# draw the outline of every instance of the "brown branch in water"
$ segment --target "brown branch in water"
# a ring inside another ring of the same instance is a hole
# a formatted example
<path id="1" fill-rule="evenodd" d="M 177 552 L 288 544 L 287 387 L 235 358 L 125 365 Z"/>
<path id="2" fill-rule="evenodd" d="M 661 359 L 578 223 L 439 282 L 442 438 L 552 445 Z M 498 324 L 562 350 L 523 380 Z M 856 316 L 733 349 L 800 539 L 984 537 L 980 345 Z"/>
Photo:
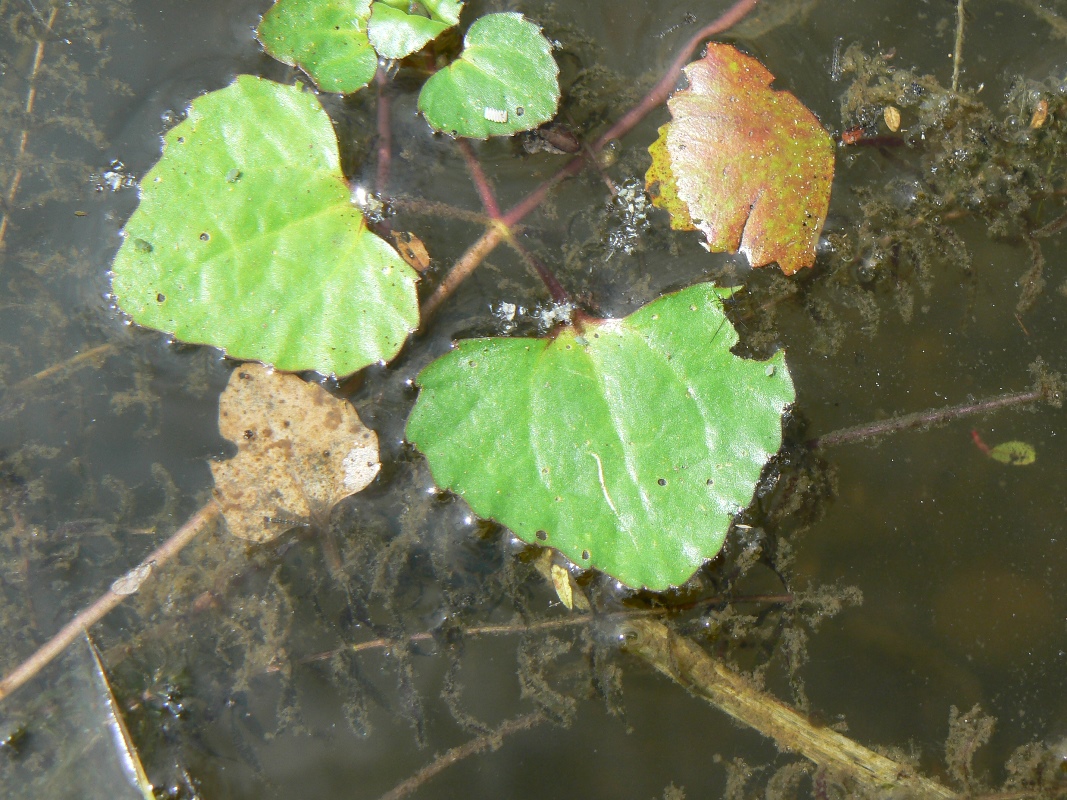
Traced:
<path id="1" fill-rule="evenodd" d="M 494 222 L 499 221 L 501 217 L 500 209 L 491 185 L 475 155 L 469 140 L 464 138 L 460 138 L 455 141 L 464 157 L 469 172 L 478 192 L 485 211 Z"/>
<path id="2" fill-rule="evenodd" d="M 774 740 L 782 752 L 796 752 L 847 781 L 856 781 L 868 789 L 901 788 L 909 796 L 928 798 L 956 798 L 956 793 L 936 782 L 917 774 L 911 767 L 892 760 L 867 748 L 826 726 L 815 725 L 804 715 L 773 697 L 760 691 L 741 676 L 688 639 L 673 632 L 664 624 L 655 620 L 635 620 L 629 627 L 624 645 L 627 651 L 642 658 L 660 672 L 747 726 Z"/>
<path id="3" fill-rule="evenodd" d="M 219 507 L 213 500 L 201 508 L 175 533 L 134 568 L 113 583 L 111 587 L 89 607 L 80 612 L 35 652 L 0 682 L 0 701 L 31 679 L 76 639 L 139 589 L 142 582 L 150 576 L 153 571 L 173 558 L 190 542 L 213 523 L 219 514 Z"/>
<path id="4" fill-rule="evenodd" d="M 953 70 L 951 84 L 951 89 L 953 93 L 958 92 L 964 33 L 965 9 L 965 0 L 957 0 L 957 22 L 953 55 Z"/>
<path id="5" fill-rule="evenodd" d="M 533 728 L 547 720 L 541 712 L 534 712 L 504 722 L 490 733 L 475 738 L 462 745 L 452 748 L 383 795 L 379 800 L 399 800 L 411 794 L 428 781 L 449 767 L 470 756 L 499 749 L 507 736 Z"/>
<path id="6" fill-rule="evenodd" d="M 38 382 L 97 361 L 115 350 L 115 345 L 110 343 L 99 345 L 59 363 L 50 366 L 20 380 L 11 386 L 12 390 L 23 390 Z"/>
<path id="7" fill-rule="evenodd" d="M 549 268 L 523 247 L 513 235 L 508 238 L 508 243 L 538 275 L 548 290 L 554 302 L 558 304 L 564 304 L 570 302 L 569 295 Z"/>
<path id="8" fill-rule="evenodd" d="M 1005 407 L 1031 404 L 1043 400 L 1055 400 L 1050 395 L 1051 387 L 1040 386 L 1030 391 L 998 395 L 984 400 L 912 413 L 853 427 L 841 429 L 810 440 L 805 444 L 809 449 L 816 450 L 840 444 L 870 439 L 883 435 L 909 429 L 940 424 L 951 420 L 976 414 L 986 413 Z"/>
<path id="9" fill-rule="evenodd" d="M 23 176 L 22 161 L 27 151 L 29 139 L 29 128 L 23 128 L 14 162 L 15 170 L 5 196 L 0 218 L 0 251 L 4 246 L 5 237 L 10 223 L 10 211 L 14 206 L 17 193 Z M 38 42 L 35 51 L 33 63 L 28 78 L 28 89 L 24 107 L 24 113 L 28 119 L 33 113 L 37 90 L 36 81 L 43 59 L 47 33 L 51 33 L 59 11 L 59 5 L 55 5 L 45 23 L 45 30 Z"/>

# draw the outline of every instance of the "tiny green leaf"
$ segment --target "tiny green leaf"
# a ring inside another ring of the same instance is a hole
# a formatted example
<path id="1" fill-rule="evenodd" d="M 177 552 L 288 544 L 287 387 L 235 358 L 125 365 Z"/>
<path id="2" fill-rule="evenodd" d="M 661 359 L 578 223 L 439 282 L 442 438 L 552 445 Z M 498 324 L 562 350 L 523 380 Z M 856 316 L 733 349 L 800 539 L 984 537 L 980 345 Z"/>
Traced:
<path id="1" fill-rule="evenodd" d="M 668 103 L 673 118 L 651 149 L 654 163 L 645 178 L 654 203 L 672 213 L 672 228 L 702 230 L 711 252 L 743 252 L 754 268 L 777 262 L 784 273 L 791 274 L 814 263 L 816 244 L 826 216 L 834 167 L 833 141 L 815 116 L 790 93 L 769 88 L 774 76 L 757 61 L 728 45 L 711 43 L 704 58 L 685 67 L 690 88 L 676 93 Z"/>
<path id="2" fill-rule="evenodd" d="M 368 39 L 367 29 L 371 0 L 278 0 L 263 18 L 257 31 L 257 36 L 268 54 L 286 64 L 297 66 L 308 74 L 321 90 L 346 94 L 355 92 L 366 86 L 377 70 L 377 57 Z"/>
<path id="3" fill-rule="evenodd" d="M 458 24 L 463 3 L 456 0 L 423 0 L 417 3 L 406 0 L 379 0 L 373 3 L 368 30 L 369 39 L 375 50 L 382 56 L 393 59 L 400 59 L 419 50 L 445 30 Z"/>
<path id="4" fill-rule="evenodd" d="M 457 60 L 431 77 L 420 93 L 418 107 L 434 130 L 462 137 L 484 139 L 490 136 L 509 135 L 538 127 L 554 117 L 559 102 L 558 68 L 551 54 L 551 45 L 537 26 L 516 13 L 487 14 L 472 25 L 465 38 L 463 51 Z"/>
<path id="5" fill-rule="evenodd" d="M 467 340 L 423 370 L 418 379 L 420 395 L 407 424 L 407 437 L 425 454 L 437 485 L 462 495 L 477 515 L 496 520 L 527 542 L 555 547 L 575 563 L 604 571 L 630 586 L 660 590 L 685 582 L 703 562 L 719 553 L 732 518 L 750 503 L 761 470 L 781 444 L 781 414 L 795 394 L 781 351 L 765 363 L 741 359 L 730 352 L 738 338 L 720 302 L 734 291 L 701 284 L 657 300 L 625 318 L 583 322 L 580 330 L 569 326 L 550 339 L 502 338 Z"/>
<path id="6" fill-rule="evenodd" d="M 139 324 L 172 333 L 182 341 L 219 346 L 235 359 L 263 361 L 286 371 L 308 370 L 345 375 L 377 361 L 392 359 L 419 321 L 414 272 L 389 245 L 368 230 L 362 214 L 351 205 L 330 120 L 312 93 L 250 76 L 239 76 L 233 85 L 195 99 L 185 120 L 166 134 L 162 159 L 142 178 L 140 204 L 125 226 L 125 240 L 113 263 L 113 293 L 120 307 Z"/>
<path id="7" fill-rule="evenodd" d="M 992 447 L 988 452 L 989 457 L 1003 464 L 1018 466 L 1033 464 L 1036 459 L 1036 451 L 1030 444 L 1020 441 L 1007 441 Z"/>

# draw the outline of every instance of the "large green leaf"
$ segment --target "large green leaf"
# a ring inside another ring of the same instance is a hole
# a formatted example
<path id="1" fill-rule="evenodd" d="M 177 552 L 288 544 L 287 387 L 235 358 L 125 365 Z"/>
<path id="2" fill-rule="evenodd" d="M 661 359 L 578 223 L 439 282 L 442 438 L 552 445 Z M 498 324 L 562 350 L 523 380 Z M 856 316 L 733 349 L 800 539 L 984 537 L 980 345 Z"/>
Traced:
<path id="1" fill-rule="evenodd" d="M 602 320 L 564 329 L 551 339 L 502 338 L 467 340 L 423 370 L 417 381 L 422 390 L 407 425 L 407 437 L 425 454 L 437 485 L 463 496 L 477 515 L 499 521 L 527 542 L 552 545 L 577 564 L 598 568 L 630 586 L 662 589 L 685 582 L 703 561 L 718 554 L 733 516 L 749 504 L 762 468 L 781 443 L 781 414 L 795 394 L 781 351 L 765 363 L 741 359 L 729 352 L 738 337 L 723 312 L 721 299 L 734 291 L 702 284 L 665 297 L 620 320 Z"/>
<path id="2" fill-rule="evenodd" d="M 468 31 L 460 58 L 432 76 L 420 93 L 418 107 L 434 130 L 458 136 L 479 139 L 533 129 L 553 118 L 559 102 L 558 68 L 551 54 L 551 45 L 537 26 L 516 13 L 489 14 L 477 20 Z"/>
<path id="3" fill-rule="evenodd" d="M 386 58 L 399 59 L 417 51 L 445 30 L 458 24 L 463 3 L 456 0 L 423 0 L 417 3 L 406 0 L 379 0 L 373 3 L 368 32 L 370 41 L 378 53 Z"/>
<path id="4" fill-rule="evenodd" d="M 654 203 L 672 213 L 672 228 L 701 229 L 712 252 L 741 251 L 754 268 L 776 262 L 787 275 L 814 264 L 816 243 L 826 217 L 834 168 L 834 143 L 817 118 L 790 93 L 769 88 L 774 76 L 757 61 L 728 45 L 709 43 L 705 57 L 685 67 L 690 88 L 676 93 L 668 103 L 674 121 L 660 129 L 660 137 L 650 149 L 654 161 L 645 179 Z"/>
<path id="5" fill-rule="evenodd" d="M 250 76 L 239 76 L 233 85 L 194 100 L 186 120 L 166 134 L 162 158 L 142 179 L 140 205 L 125 226 L 125 240 L 113 264 L 113 292 L 120 307 L 139 324 L 173 333 L 180 340 L 219 346 L 234 358 L 263 361 L 284 370 L 312 370 L 343 375 L 394 356 L 419 321 L 414 272 L 391 247 L 367 229 L 363 215 L 351 205 L 330 121 L 313 94 Z"/>
<path id="6" fill-rule="evenodd" d="M 326 92 L 352 93 L 366 86 L 377 70 L 377 57 L 368 39 L 367 26 L 371 11 L 371 0 L 278 0 L 263 18 L 257 31 L 257 36 L 269 54 L 284 63 L 300 67 Z"/>

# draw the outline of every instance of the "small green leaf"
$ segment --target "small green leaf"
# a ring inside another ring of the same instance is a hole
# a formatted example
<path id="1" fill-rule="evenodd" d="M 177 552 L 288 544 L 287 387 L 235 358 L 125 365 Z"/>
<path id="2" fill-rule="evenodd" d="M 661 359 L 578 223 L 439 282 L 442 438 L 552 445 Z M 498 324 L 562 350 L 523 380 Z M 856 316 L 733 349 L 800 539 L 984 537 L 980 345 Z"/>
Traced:
<path id="1" fill-rule="evenodd" d="M 400 59 L 419 50 L 445 30 L 458 24 L 463 3 L 456 0 L 423 0 L 417 3 L 406 0 L 379 0 L 373 3 L 368 32 L 370 41 L 377 53 L 387 58 Z"/>
<path id="2" fill-rule="evenodd" d="M 463 137 L 484 139 L 490 136 L 509 135 L 538 127 L 554 117 L 559 102 L 558 68 L 551 54 L 551 45 L 536 25 L 515 13 L 489 14 L 477 20 L 468 31 L 460 58 L 432 76 L 420 93 L 418 107 L 435 130 Z"/>
<path id="3" fill-rule="evenodd" d="M 278 0 L 263 18 L 257 31 L 257 36 L 268 54 L 284 63 L 301 68 L 313 79 L 318 87 L 326 92 L 352 93 L 366 86 L 377 70 L 377 57 L 368 39 L 367 30 L 371 0 Z"/>
<path id="4" fill-rule="evenodd" d="M 499 521 L 525 541 L 555 547 L 575 563 L 602 570 L 630 586 L 660 590 L 685 582 L 703 562 L 719 553 L 733 516 L 749 504 L 762 469 L 781 444 L 781 414 L 795 394 L 781 351 L 765 363 L 741 359 L 729 351 L 738 339 L 720 303 L 734 291 L 701 284 L 657 300 L 624 319 L 585 321 L 580 331 L 569 326 L 550 339 L 502 338 L 467 340 L 423 370 L 417 381 L 422 390 L 407 425 L 407 437 L 425 454 L 437 485 L 462 495 L 477 515 Z"/>
<path id="5" fill-rule="evenodd" d="M 250 76 L 239 76 L 233 85 L 195 99 L 186 120 L 166 134 L 162 159 L 142 178 L 140 204 L 125 226 L 125 240 L 113 263 L 113 292 L 120 307 L 139 324 L 169 332 L 182 341 L 215 345 L 237 359 L 263 361 L 286 371 L 308 370 L 343 375 L 394 356 L 419 321 L 414 272 L 389 245 L 368 230 L 361 212 L 352 206 L 340 165 L 334 128 L 313 93 Z"/>
<path id="6" fill-rule="evenodd" d="M 769 88 L 774 76 L 757 61 L 728 45 L 711 43 L 704 58 L 685 67 L 689 88 L 675 94 L 668 103 L 673 118 L 651 149 L 654 164 L 645 177 L 654 203 L 672 213 L 672 228 L 702 230 L 712 252 L 743 252 L 754 268 L 777 262 L 784 273 L 791 274 L 814 263 L 816 244 L 827 213 L 834 166 L 833 141 L 815 116 L 790 93 Z"/>
<path id="7" fill-rule="evenodd" d="M 989 457 L 1003 464 L 1018 466 L 1033 464 L 1036 459 L 1036 451 L 1030 444 L 1020 441 L 1007 441 L 992 447 L 988 452 Z"/>

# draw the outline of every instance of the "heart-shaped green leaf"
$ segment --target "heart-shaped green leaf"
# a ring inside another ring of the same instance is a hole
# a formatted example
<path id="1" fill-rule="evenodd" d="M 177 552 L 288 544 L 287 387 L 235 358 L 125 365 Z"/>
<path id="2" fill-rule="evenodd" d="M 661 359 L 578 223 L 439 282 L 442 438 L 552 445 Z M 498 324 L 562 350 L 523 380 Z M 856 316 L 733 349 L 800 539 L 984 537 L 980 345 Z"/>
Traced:
<path id="1" fill-rule="evenodd" d="M 672 213 L 672 228 L 702 230 L 712 252 L 744 252 L 753 268 L 776 262 L 787 275 L 814 264 L 816 243 L 826 217 L 834 168 L 833 141 L 814 115 L 789 92 L 771 90 L 772 74 L 757 61 L 728 45 L 711 43 L 704 58 L 685 67 L 690 87 L 675 94 L 668 104 L 674 121 L 660 129 L 660 137 L 650 149 L 654 162 L 645 178 L 654 203 Z"/>
<path id="2" fill-rule="evenodd" d="M 263 361 L 286 371 L 307 370 L 343 375 L 394 356 L 419 321 L 414 272 L 389 245 L 368 230 L 362 214 L 350 204 L 349 189 L 341 173 L 335 133 L 315 94 L 250 76 L 239 76 L 233 85 L 194 100 L 186 120 L 166 134 L 162 159 L 142 178 L 140 204 L 125 227 L 125 240 L 113 263 L 113 292 L 120 307 L 139 324 L 169 332 L 185 342 L 212 344 L 238 359 Z"/>
<path id="3" fill-rule="evenodd" d="M 558 68 L 551 54 L 551 45 L 536 25 L 515 13 L 489 14 L 477 20 L 468 31 L 461 56 L 449 66 L 433 75 L 420 92 L 418 107 L 434 130 L 469 138 L 484 139 L 490 136 L 508 135 L 535 128 L 553 118 L 559 102 Z"/>
<path id="4" fill-rule="evenodd" d="M 376 51 L 385 58 L 400 59 L 419 50 L 445 30 L 458 24 L 463 3 L 456 0 L 423 0 L 419 3 L 406 0 L 378 0 L 373 3 L 368 31 L 370 41 Z"/>
<path id="5" fill-rule="evenodd" d="M 365 87 L 373 77 L 377 68 L 377 57 L 368 39 L 367 26 L 371 11 L 371 0 L 278 0 L 263 18 L 257 31 L 257 36 L 269 55 L 287 64 L 297 66 L 306 72 L 321 90 L 347 94 Z"/>
<path id="6" fill-rule="evenodd" d="M 738 337 L 724 314 L 720 300 L 733 292 L 702 284 L 665 297 L 620 320 L 599 320 L 564 329 L 551 339 L 500 338 L 467 340 L 423 370 L 417 381 L 422 390 L 407 425 L 407 437 L 425 454 L 437 485 L 460 494 L 479 516 L 497 520 L 527 542 L 552 545 L 577 564 L 600 569 L 630 586 L 660 590 L 683 583 L 707 559 L 719 553 L 732 518 L 750 503 L 761 470 L 781 444 L 781 414 L 795 394 L 781 351 L 766 363 L 742 359 L 729 352 Z"/>

